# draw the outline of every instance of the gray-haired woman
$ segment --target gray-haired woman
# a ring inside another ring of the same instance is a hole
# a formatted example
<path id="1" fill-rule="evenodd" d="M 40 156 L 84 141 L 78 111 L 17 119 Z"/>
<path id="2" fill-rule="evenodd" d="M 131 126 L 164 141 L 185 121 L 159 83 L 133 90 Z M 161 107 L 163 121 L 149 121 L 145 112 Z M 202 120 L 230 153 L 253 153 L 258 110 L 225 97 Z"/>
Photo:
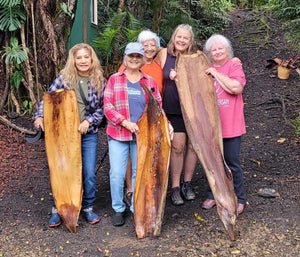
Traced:
<path id="1" fill-rule="evenodd" d="M 244 105 L 242 95 L 243 90 L 246 83 L 246 79 L 241 62 L 237 61 L 233 59 L 233 52 L 230 41 L 222 35 L 218 34 L 214 34 L 205 42 L 204 50 L 211 62 L 211 67 L 206 70 L 206 73 L 212 75 L 215 89 L 217 94 L 220 118 L 222 127 L 223 144 L 225 160 L 231 170 L 233 175 L 234 189 L 238 199 L 237 213 L 239 214 L 243 212 L 246 200 L 246 197 L 243 184 L 243 174 L 240 159 L 241 136 L 246 133 L 244 113 L 243 112 Z M 210 209 L 216 204 L 210 188 L 208 187 L 207 198 L 201 206 L 205 209 Z"/>

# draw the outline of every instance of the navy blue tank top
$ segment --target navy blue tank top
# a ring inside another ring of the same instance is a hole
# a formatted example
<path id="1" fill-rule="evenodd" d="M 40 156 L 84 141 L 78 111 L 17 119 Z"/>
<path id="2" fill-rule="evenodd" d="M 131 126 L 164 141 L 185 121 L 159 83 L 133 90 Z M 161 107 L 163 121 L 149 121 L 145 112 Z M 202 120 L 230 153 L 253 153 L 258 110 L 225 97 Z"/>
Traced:
<path id="1" fill-rule="evenodd" d="M 163 78 L 164 88 L 163 99 L 162 104 L 163 102 L 163 108 L 166 114 L 169 114 L 182 115 L 180 104 L 179 97 L 175 81 L 169 78 L 169 74 L 171 69 L 175 69 L 176 56 L 173 56 L 168 53 L 167 52 L 167 56 L 165 64 L 163 68 Z"/>

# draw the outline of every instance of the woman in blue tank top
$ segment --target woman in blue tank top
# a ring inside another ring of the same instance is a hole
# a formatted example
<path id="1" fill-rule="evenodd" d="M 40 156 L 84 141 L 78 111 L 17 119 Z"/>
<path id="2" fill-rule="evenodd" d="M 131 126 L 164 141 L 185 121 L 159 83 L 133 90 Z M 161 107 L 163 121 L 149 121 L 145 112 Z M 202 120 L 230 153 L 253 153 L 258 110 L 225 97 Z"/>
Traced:
<path id="1" fill-rule="evenodd" d="M 167 48 L 162 49 L 158 54 L 155 60 L 163 68 L 163 84 L 164 88 L 163 99 L 163 108 L 169 120 L 174 128 L 174 136 L 172 142 L 170 165 L 170 171 L 172 183 L 172 189 L 171 200 L 174 205 L 182 205 L 184 202 L 181 196 L 181 193 L 186 200 L 192 200 L 196 198 L 191 185 L 191 181 L 197 162 L 197 157 L 194 151 L 191 143 L 187 135 L 183 118 L 180 105 L 180 101 L 176 85 L 174 79 L 176 75 L 175 64 L 177 55 L 182 54 L 189 54 L 196 51 L 196 45 L 193 31 L 191 26 L 186 24 L 181 24 L 174 30 Z M 182 172 L 184 172 L 183 182 L 180 190 L 180 180 Z"/>

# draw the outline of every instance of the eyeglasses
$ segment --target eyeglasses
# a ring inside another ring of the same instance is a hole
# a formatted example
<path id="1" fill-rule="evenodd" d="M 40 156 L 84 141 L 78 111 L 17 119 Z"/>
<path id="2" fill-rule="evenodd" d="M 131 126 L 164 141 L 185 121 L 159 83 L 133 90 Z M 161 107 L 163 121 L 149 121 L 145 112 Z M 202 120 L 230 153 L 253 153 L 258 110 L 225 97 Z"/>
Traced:
<path id="1" fill-rule="evenodd" d="M 143 56 L 139 54 L 128 54 L 127 56 L 132 59 L 134 58 L 138 59 L 143 58 Z"/>

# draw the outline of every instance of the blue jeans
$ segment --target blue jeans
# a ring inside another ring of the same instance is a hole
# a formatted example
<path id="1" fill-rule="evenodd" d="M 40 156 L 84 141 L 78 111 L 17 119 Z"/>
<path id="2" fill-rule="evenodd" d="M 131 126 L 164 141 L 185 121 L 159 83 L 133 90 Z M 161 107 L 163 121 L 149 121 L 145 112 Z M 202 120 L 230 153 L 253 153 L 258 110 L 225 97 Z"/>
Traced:
<path id="1" fill-rule="evenodd" d="M 233 177 L 234 188 L 235 194 L 236 194 L 238 199 L 238 203 L 245 204 L 246 198 L 245 192 L 244 189 L 244 181 L 243 174 L 240 161 L 240 153 L 241 137 L 235 137 L 233 138 L 223 138 L 224 156 L 226 162 L 230 169 L 231 169 Z M 207 198 L 212 199 L 214 199 L 212 192 L 209 186 L 208 187 L 207 194 Z"/>
<path id="2" fill-rule="evenodd" d="M 89 207 L 92 207 L 95 201 L 96 183 L 95 169 L 97 164 L 98 142 L 98 133 L 90 134 L 82 135 L 82 171 L 83 187 L 83 191 L 82 208 L 85 209 Z"/>
<path id="3" fill-rule="evenodd" d="M 82 156 L 82 175 L 83 185 L 83 189 L 82 210 L 93 206 L 94 202 L 95 202 L 96 182 L 95 170 L 97 161 L 98 143 L 98 133 L 90 134 L 82 135 L 81 144 L 82 144 L 81 148 Z M 55 203 L 53 197 L 51 197 L 52 204 L 55 208 Z"/>
<path id="4" fill-rule="evenodd" d="M 110 180 L 110 186 L 112 203 L 112 207 L 115 212 L 124 212 L 126 207 L 125 203 L 123 202 L 124 192 L 124 187 L 125 177 L 127 166 L 128 157 L 130 151 L 132 170 L 132 188 L 134 188 L 136 175 L 137 157 L 137 148 L 136 141 L 119 141 L 112 138 L 108 136 L 109 155 L 110 167 L 110 174 L 109 172 Z M 134 212 L 133 205 L 133 200 L 130 208 L 131 212 Z M 132 200 L 134 199 L 132 194 Z"/>

